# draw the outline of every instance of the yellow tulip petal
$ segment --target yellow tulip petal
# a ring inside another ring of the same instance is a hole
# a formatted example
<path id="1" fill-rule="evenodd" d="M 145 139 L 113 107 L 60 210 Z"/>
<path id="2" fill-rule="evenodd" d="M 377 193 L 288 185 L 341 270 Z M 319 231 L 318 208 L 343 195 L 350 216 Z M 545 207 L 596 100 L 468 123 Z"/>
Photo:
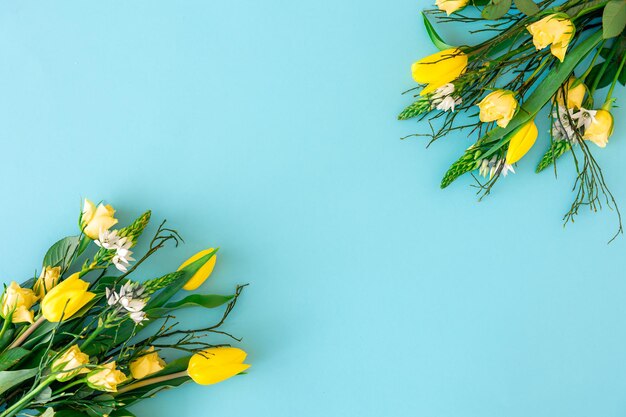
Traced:
<path id="1" fill-rule="evenodd" d="M 242 363 L 246 357 L 246 353 L 241 349 L 229 347 L 223 347 L 221 348 L 210 348 L 192 356 L 189 363 L 188 370 L 189 376 L 198 384 L 205 385 L 217 383 L 236 375 L 248 369 L 250 365 Z"/>
<path id="2" fill-rule="evenodd" d="M 538 130 L 533 120 L 531 120 L 513 133 L 509 143 L 509 147 L 507 152 L 506 159 L 506 164 L 513 164 L 520 160 L 531 148 L 534 144 L 538 135 Z"/>
<path id="3" fill-rule="evenodd" d="M 216 261 L 217 256 L 215 253 L 187 282 L 182 288 L 189 291 L 196 289 L 206 281 L 213 271 Z M 190 264 L 209 254 L 215 249 L 210 248 L 205 250 L 201 251 L 194 255 L 184 262 L 181 265 L 177 270 L 181 270 Z"/>

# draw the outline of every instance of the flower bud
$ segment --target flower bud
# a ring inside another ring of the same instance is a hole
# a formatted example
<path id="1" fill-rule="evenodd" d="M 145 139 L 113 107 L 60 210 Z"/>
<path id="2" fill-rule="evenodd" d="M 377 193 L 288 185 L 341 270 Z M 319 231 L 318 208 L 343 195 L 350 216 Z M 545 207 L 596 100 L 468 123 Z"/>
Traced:
<path id="1" fill-rule="evenodd" d="M 195 382 L 201 385 L 205 385 L 214 384 L 223 381 L 244 371 L 251 366 L 243 363 L 247 355 L 243 350 L 237 348 L 227 347 L 219 347 L 217 348 L 209 348 L 192 356 L 188 366 L 188 374 Z"/>
<path id="2" fill-rule="evenodd" d="M 512 165 L 521 159 L 530 149 L 534 144 L 538 135 L 538 130 L 533 120 L 532 119 L 513 132 L 509 143 L 509 147 L 506 156 L 506 164 Z"/>
<path id="3" fill-rule="evenodd" d="M 45 267 L 42 271 L 38 279 L 34 285 L 33 289 L 36 295 L 41 298 L 49 291 L 56 286 L 59 280 L 61 271 L 61 267 Z"/>
<path id="4" fill-rule="evenodd" d="M 206 281 L 213 271 L 216 261 L 216 253 L 203 265 L 197 271 L 187 282 L 182 288 L 189 291 L 196 289 Z M 214 251 L 213 247 L 208 249 L 204 250 L 197 253 L 181 264 L 178 270 L 180 271 L 188 265 L 192 263 Z"/>
<path id="5" fill-rule="evenodd" d="M 96 208 L 95 204 L 89 200 L 85 198 L 84 206 L 81 218 L 81 225 L 85 234 L 86 235 L 93 240 L 98 239 L 100 232 L 109 229 L 116 224 L 117 224 L 118 220 L 114 218 L 115 211 L 110 205 L 106 205 L 101 204 Z"/>
<path id="6" fill-rule="evenodd" d="M 100 391 L 113 392 L 117 392 L 117 385 L 123 382 L 127 379 L 126 375 L 122 372 L 116 369 L 115 365 L 117 364 L 113 361 L 99 367 L 87 375 L 87 383 L 89 387 Z"/>
<path id="7" fill-rule="evenodd" d="M 438 10 L 445 11 L 449 15 L 465 7 L 469 2 L 469 0 L 436 0 L 436 6 L 440 9 Z"/>
<path id="8" fill-rule="evenodd" d="M 566 85 L 562 88 L 560 87 L 555 97 L 557 104 L 562 107 L 566 107 L 568 109 L 578 109 L 581 107 L 587 90 L 585 84 L 580 81 L 576 86 L 572 87 L 578 80 L 573 76 L 569 78 L 569 79 Z M 565 90 L 567 97 L 567 103 L 565 103 L 563 95 L 563 89 Z"/>
<path id="9" fill-rule="evenodd" d="M 57 380 L 63 382 L 73 378 L 77 375 L 90 372 L 86 366 L 89 362 L 89 356 L 81 351 L 77 345 L 73 345 L 63 353 L 60 357 L 53 361 L 51 368 L 54 373 L 59 373 L 55 376 Z"/>
<path id="10" fill-rule="evenodd" d="M 164 368 L 166 364 L 159 356 L 157 352 L 154 352 L 154 347 L 150 347 L 142 356 L 132 361 L 129 366 L 132 377 L 137 380 L 145 377 L 160 371 Z"/>
<path id="11" fill-rule="evenodd" d="M 496 90 L 486 96 L 478 105 L 480 109 L 479 119 L 483 122 L 491 122 L 496 121 L 497 125 L 504 129 L 515 115 L 518 104 L 513 92 L 508 90 Z"/>
<path id="12" fill-rule="evenodd" d="M 436 53 L 422 59 L 414 63 L 411 68 L 413 77 L 416 82 L 422 84 L 429 84 L 421 91 L 420 95 L 424 95 L 434 91 L 440 87 L 451 82 L 457 78 L 465 71 L 468 61 L 468 56 L 458 48 L 451 48 Z"/>
<path id="13" fill-rule="evenodd" d="M 1 311 L 0 312 L 3 318 L 7 318 L 12 311 L 12 322 L 15 323 L 27 322 L 32 323 L 34 322 L 34 314 L 31 307 L 37 302 L 38 298 L 32 290 L 19 287 L 21 286 L 14 281 L 13 280 L 7 288 L 6 286 L 2 299 Z"/>
<path id="14" fill-rule="evenodd" d="M 44 297 L 41 303 L 41 310 L 44 317 L 51 322 L 57 322 L 68 319 L 78 312 L 81 308 L 94 298 L 95 294 L 87 291 L 89 284 L 79 278 L 80 273 L 75 273 L 50 290 Z"/>
<path id="15" fill-rule="evenodd" d="M 592 142 L 603 149 L 608 142 L 608 138 L 613 132 L 614 121 L 612 114 L 607 110 L 601 109 L 596 112 L 594 119 L 584 133 L 583 138 Z"/>

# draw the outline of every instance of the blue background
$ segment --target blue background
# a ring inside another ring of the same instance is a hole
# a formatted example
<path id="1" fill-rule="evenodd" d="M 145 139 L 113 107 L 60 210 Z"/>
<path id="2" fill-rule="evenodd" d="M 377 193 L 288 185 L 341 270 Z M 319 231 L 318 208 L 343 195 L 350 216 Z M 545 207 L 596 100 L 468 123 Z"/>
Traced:
<path id="1" fill-rule="evenodd" d="M 455 416 L 623 416 L 626 412 L 626 322 L 625 237 L 606 246 L 615 229 L 615 216 L 606 210 L 595 216 L 586 211 L 564 230 L 560 219 L 572 200 L 571 158 L 564 158 L 558 180 L 548 172 L 535 176 L 534 166 L 547 145 L 546 124 L 540 125 L 543 136 L 518 166 L 517 174 L 502 180 L 489 199 L 477 204 L 469 176 L 441 192 L 438 182 L 447 168 L 472 141 L 463 134 L 450 135 L 426 151 L 424 139 L 398 140 L 402 136 L 428 128 L 413 121 L 399 123 L 394 117 L 411 99 L 399 94 L 414 85 L 409 70 L 412 61 L 435 51 L 426 38 L 419 13 L 428 1 L 320 0 L 304 2 L 273 0 L 199 1 L 13 1 L 0 4 L 0 232 L 0 277 L 6 282 L 32 276 L 50 243 L 74 232 L 82 196 L 114 204 L 124 224 L 150 207 L 156 220 L 165 218 L 185 236 L 185 246 L 168 250 L 140 271 L 139 280 L 176 268 L 182 259 L 207 246 L 221 246 L 216 272 L 202 290 L 227 293 L 237 283 L 251 282 L 227 328 L 245 339 L 241 345 L 249 352 L 250 374 L 208 388 L 192 385 L 165 393 L 135 409 L 143 416 Z M 617 129 L 607 149 L 595 152 L 616 197 L 625 206 L 623 110 L 616 109 Z M 450 43 L 467 43 L 465 28 L 445 26 L 440 29 Z M 182 314 L 181 319 L 200 325 L 208 319 L 197 311 Z"/>

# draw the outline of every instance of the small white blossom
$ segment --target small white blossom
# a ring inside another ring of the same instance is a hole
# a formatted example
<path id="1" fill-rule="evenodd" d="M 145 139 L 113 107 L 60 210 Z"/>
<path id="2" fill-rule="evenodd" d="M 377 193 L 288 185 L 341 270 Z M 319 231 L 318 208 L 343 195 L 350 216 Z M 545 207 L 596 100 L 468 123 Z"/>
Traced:
<path id="1" fill-rule="evenodd" d="M 577 128 L 585 127 L 583 129 L 588 129 L 591 124 L 596 121 L 595 116 L 597 112 L 596 110 L 589 110 L 581 107 L 579 111 L 577 112 L 572 111 L 571 115 L 572 119 L 577 122 Z"/>
<path id="2" fill-rule="evenodd" d="M 453 96 L 454 90 L 455 92 L 455 87 L 453 83 L 448 83 L 437 89 L 433 94 L 431 98 L 431 108 L 435 108 L 445 112 L 450 111 L 454 111 L 456 105 L 462 104 L 462 98 Z"/>
<path id="3" fill-rule="evenodd" d="M 118 292 L 110 288 L 106 288 L 106 296 L 108 305 L 113 306 L 118 306 L 118 311 L 128 313 L 129 317 L 136 323 L 140 323 L 146 319 L 146 315 L 143 310 L 147 304 L 148 298 L 144 296 L 144 287 L 139 284 L 128 281 L 127 283 L 122 286 Z"/>
<path id="4" fill-rule="evenodd" d="M 99 238 L 93 242 L 98 246 L 108 250 L 113 250 L 117 249 L 120 238 L 118 235 L 118 231 L 116 230 L 111 231 L 107 230 L 101 230 L 99 234 Z"/>
<path id="5" fill-rule="evenodd" d="M 490 159 L 483 159 L 479 168 L 479 175 L 491 179 L 500 169 L 500 175 L 506 177 L 509 172 L 515 173 L 514 167 L 510 164 L 506 164 L 504 159 L 499 159 L 495 156 Z"/>

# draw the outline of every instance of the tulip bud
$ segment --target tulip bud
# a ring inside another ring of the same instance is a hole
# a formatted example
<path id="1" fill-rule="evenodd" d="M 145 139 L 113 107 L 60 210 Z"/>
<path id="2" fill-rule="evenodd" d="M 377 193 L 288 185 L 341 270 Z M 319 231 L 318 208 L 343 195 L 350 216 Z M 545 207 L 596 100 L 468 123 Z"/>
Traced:
<path id="1" fill-rule="evenodd" d="M 159 356 L 157 352 L 154 352 L 154 347 L 150 347 L 145 354 L 131 362 L 129 366 L 132 377 L 137 380 L 145 377 L 160 371 L 164 368 L 166 364 Z"/>
<path id="2" fill-rule="evenodd" d="M 81 218 L 81 226 L 85 235 L 86 235 L 93 240 L 98 239 L 99 235 L 101 231 L 108 230 L 118 222 L 118 220 L 114 218 L 115 210 L 110 205 L 106 205 L 101 204 L 96 208 L 95 204 L 89 200 L 85 198 L 84 206 Z"/>
<path id="3" fill-rule="evenodd" d="M 614 121 L 612 114 L 607 110 L 601 109 L 596 112 L 594 119 L 584 133 L 583 138 L 592 142 L 603 149 L 608 142 L 608 138 L 613 132 Z"/>
<path id="4" fill-rule="evenodd" d="M 32 323 L 34 322 L 34 314 L 31 307 L 37 302 L 38 298 L 32 290 L 20 287 L 16 282 L 12 281 L 8 287 L 6 287 L 2 298 L 2 307 L 0 312 L 3 318 L 7 318 L 12 311 L 12 322 L 15 323 L 27 322 Z"/>
<path id="5" fill-rule="evenodd" d="M 88 373 L 89 369 L 85 365 L 89 364 L 89 356 L 81 351 L 77 345 L 73 345 L 63 353 L 60 357 L 53 361 L 51 368 L 54 373 L 59 373 L 55 376 L 57 380 L 63 382 L 71 379 L 79 374 Z"/>
<path id="6" fill-rule="evenodd" d="M 127 379 L 126 375 L 122 372 L 116 369 L 115 364 L 115 360 L 99 367 L 87 375 L 87 383 L 89 387 L 100 391 L 113 392 L 117 392 L 117 385 L 122 383 Z"/>
<path id="7" fill-rule="evenodd" d="M 496 121 L 497 125 L 503 128 L 505 128 L 514 116 L 519 102 L 516 100 L 512 91 L 506 90 L 496 90 L 486 96 L 478 105 L 480 109 L 479 119 L 483 122 L 491 122 Z"/>
<path id="8" fill-rule="evenodd" d="M 94 298 L 95 294 L 87 291 L 89 284 L 79 278 L 80 274 L 75 273 L 50 290 L 44 297 L 41 303 L 41 311 L 46 320 L 53 322 L 57 322 L 68 319 L 78 312 L 81 308 Z"/>
<path id="9" fill-rule="evenodd" d="M 506 156 L 506 164 L 513 164 L 520 160 L 530 149 L 534 144 L 538 135 L 538 130 L 533 120 L 532 119 L 513 132 L 509 143 L 509 147 Z"/>
<path id="10" fill-rule="evenodd" d="M 451 48 L 436 53 L 422 59 L 414 63 L 411 68 L 413 77 L 416 82 L 422 84 L 429 84 L 421 91 L 420 95 L 424 95 L 434 91 L 440 87 L 451 82 L 457 78 L 465 71 L 468 61 L 468 56 L 458 48 Z"/>
<path id="11" fill-rule="evenodd" d="M 559 106 L 568 108 L 569 109 L 578 109 L 581 107 L 587 90 L 585 84 L 580 81 L 576 86 L 572 87 L 577 81 L 575 77 L 571 76 L 567 83 L 563 88 L 559 88 L 555 97 L 556 101 Z M 567 97 L 567 102 L 566 104 L 563 95 L 563 89 L 565 90 Z"/>
<path id="12" fill-rule="evenodd" d="M 216 254 L 214 254 L 204 265 L 200 267 L 196 273 L 191 277 L 183 287 L 183 289 L 190 291 L 198 288 L 211 274 L 214 268 L 216 261 Z M 180 265 L 178 272 L 184 268 L 188 265 L 192 263 L 214 251 L 213 247 L 199 252 L 191 257 Z"/>
<path id="13" fill-rule="evenodd" d="M 551 46 L 551 53 L 562 62 L 564 58 L 566 50 L 575 33 L 575 27 L 570 19 L 565 14 L 551 14 L 527 26 L 527 29 L 533 37 L 533 42 L 537 50 L 541 50 L 549 45 Z"/>
<path id="14" fill-rule="evenodd" d="M 469 0 L 436 0 L 436 6 L 440 9 L 438 10 L 445 11 L 449 15 L 465 7 L 469 2 Z"/>
<path id="15" fill-rule="evenodd" d="M 40 298 L 42 297 L 55 286 L 56 286 L 59 280 L 61 271 L 61 267 L 45 267 L 42 271 L 38 279 L 34 285 L 33 289 L 36 295 Z"/>
<path id="16" fill-rule="evenodd" d="M 201 385 L 205 385 L 214 384 L 223 381 L 244 371 L 251 366 L 243 363 L 247 355 L 243 350 L 237 348 L 227 347 L 219 347 L 217 348 L 209 348 L 193 355 L 188 366 L 188 374 L 195 382 Z"/>

